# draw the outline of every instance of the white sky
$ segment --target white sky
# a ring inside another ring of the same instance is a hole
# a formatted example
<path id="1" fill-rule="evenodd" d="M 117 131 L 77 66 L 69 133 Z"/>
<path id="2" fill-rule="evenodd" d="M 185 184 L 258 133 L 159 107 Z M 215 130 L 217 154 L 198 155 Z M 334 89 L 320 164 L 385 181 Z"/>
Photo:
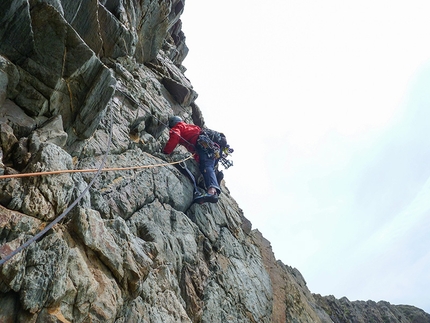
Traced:
<path id="1" fill-rule="evenodd" d="M 357 300 L 386 300 L 393 304 L 409 304 L 430 311 L 430 160 L 430 1 L 367 0 L 357 1 L 333 0 L 269 0 L 264 2 L 253 0 L 186 0 L 182 22 L 189 53 L 183 64 L 187 69 L 186 75 L 199 95 L 196 102 L 202 110 L 208 127 L 224 132 L 235 150 L 233 167 L 224 172 L 227 185 L 247 217 L 271 243 L 277 258 L 301 271 L 311 292 Z"/>

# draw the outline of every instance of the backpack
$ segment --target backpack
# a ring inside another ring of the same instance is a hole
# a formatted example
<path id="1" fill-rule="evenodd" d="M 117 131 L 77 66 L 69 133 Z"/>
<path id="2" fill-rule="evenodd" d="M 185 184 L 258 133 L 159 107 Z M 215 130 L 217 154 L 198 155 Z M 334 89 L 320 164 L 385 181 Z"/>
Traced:
<path id="1" fill-rule="evenodd" d="M 226 138 L 224 134 L 210 129 L 202 129 L 198 139 L 197 144 L 207 153 L 208 157 L 218 159 L 222 157 L 222 153 L 224 149 L 228 146 Z"/>

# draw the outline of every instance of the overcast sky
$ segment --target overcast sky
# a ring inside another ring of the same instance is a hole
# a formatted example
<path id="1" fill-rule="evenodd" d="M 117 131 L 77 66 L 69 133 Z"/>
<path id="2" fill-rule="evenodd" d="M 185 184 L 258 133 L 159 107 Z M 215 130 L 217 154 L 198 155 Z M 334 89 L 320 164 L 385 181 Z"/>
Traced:
<path id="1" fill-rule="evenodd" d="M 226 184 L 248 218 L 271 243 L 276 257 L 286 264 L 297 268 L 304 276 L 311 292 L 357 300 L 386 300 L 393 304 L 407 304 L 419 307 L 430 313 L 430 169 L 430 2 L 414 0 L 402 1 L 363 0 L 359 1 L 331 0 L 241 0 L 229 1 L 187 0 L 182 20 L 189 53 L 183 64 L 187 69 L 186 75 L 199 95 L 196 102 L 202 110 L 207 126 L 224 132 L 235 150 L 233 167 L 225 171 Z"/>

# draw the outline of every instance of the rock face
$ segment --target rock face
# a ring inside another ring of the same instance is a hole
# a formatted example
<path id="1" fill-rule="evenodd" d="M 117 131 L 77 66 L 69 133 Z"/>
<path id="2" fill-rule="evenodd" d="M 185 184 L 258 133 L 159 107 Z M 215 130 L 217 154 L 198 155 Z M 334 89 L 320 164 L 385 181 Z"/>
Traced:
<path id="1" fill-rule="evenodd" d="M 346 298 L 336 299 L 332 296 L 324 297 L 320 295 L 314 295 L 317 302 L 323 309 L 329 313 L 334 323 L 351 322 L 357 323 L 378 322 L 390 322 L 395 323 L 410 322 L 419 323 L 428 322 L 430 319 L 430 315 L 415 307 L 404 305 L 398 305 L 394 306 L 387 302 L 381 301 L 377 303 L 373 301 L 359 301 L 351 302 Z"/>
<path id="2" fill-rule="evenodd" d="M 192 205 L 193 185 L 179 167 L 165 162 L 182 160 L 189 155 L 179 147 L 167 160 L 160 152 L 168 138 L 166 126 L 168 115 L 179 114 L 187 121 L 204 126 L 202 114 L 195 102 L 197 95 L 184 73 L 182 62 L 188 52 L 179 19 L 184 7 L 184 0 L 3 0 L 0 7 L 0 172 L 5 175 L 59 170 L 83 169 L 92 170 L 88 172 L 26 177 L 0 178 L 0 256 L 4 258 L 64 212 L 65 216 L 56 226 L 0 267 L 0 322 L 149 322 L 153 323 L 190 322 L 224 323 L 307 322 L 430 322 L 428 314 L 412 307 L 369 302 L 357 303 L 311 294 L 300 272 L 275 259 L 269 243 L 249 222 L 223 183 L 223 193 L 218 204 Z M 95 173 L 101 167 L 149 167 Z M 197 164 L 192 160 L 186 160 L 188 167 L 197 175 Z M 78 204 L 69 212 L 65 212 L 72 203 Z"/>

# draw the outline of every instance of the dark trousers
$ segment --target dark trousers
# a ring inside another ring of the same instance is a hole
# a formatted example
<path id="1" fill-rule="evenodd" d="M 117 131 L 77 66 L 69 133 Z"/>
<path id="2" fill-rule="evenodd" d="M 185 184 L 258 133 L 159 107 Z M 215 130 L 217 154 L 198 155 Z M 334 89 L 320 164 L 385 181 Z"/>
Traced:
<path id="1" fill-rule="evenodd" d="M 219 186 L 218 183 L 215 172 L 215 159 L 213 156 L 209 157 L 207 153 L 199 146 L 197 146 L 197 152 L 199 156 L 199 168 L 204 178 L 205 183 L 207 190 L 211 187 L 215 188 L 216 190 L 219 195 L 221 191 Z"/>

